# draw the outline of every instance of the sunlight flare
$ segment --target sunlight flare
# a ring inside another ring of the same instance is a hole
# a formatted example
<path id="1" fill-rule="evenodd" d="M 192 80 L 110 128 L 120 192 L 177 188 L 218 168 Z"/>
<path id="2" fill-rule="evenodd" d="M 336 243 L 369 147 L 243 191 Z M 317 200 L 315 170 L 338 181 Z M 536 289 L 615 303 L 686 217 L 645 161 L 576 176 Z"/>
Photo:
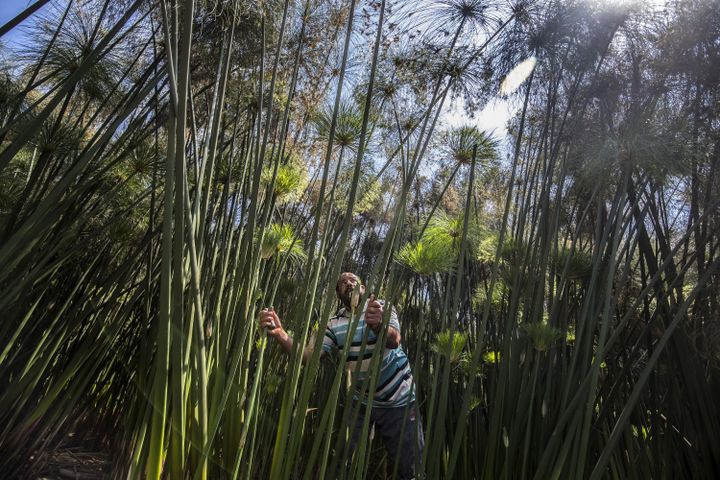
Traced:
<path id="1" fill-rule="evenodd" d="M 537 62 L 536 57 L 531 56 L 514 67 L 501 83 L 500 88 L 501 95 L 508 95 L 516 91 L 519 87 L 530 75 L 535 67 Z"/>

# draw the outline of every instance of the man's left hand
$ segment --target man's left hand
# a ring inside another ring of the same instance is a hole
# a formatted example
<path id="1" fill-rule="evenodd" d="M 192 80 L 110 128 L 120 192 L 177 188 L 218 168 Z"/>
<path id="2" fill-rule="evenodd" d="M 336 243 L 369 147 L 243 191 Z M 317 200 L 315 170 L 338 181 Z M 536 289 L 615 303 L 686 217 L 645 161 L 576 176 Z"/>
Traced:
<path id="1" fill-rule="evenodd" d="M 370 295 L 365 313 L 365 322 L 371 330 L 372 329 L 376 334 L 379 331 L 382 324 L 383 306 L 380 302 L 376 299 L 374 294 Z"/>

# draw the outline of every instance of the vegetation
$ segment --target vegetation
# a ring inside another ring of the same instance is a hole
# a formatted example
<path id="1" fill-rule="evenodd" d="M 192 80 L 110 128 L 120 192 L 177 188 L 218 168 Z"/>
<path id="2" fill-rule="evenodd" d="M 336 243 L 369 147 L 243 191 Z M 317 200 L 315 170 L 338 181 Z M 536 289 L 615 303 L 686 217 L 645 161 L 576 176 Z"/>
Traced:
<path id="1" fill-rule="evenodd" d="M 301 347 L 316 338 L 336 309 L 335 280 L 341 271 L 354 271 L 399 314 L 426 435 L 422 468 L 427 478 L 717 478 L 720 474 L 720 222 L 720 10 L 714 0 L 668 0 L 659 2 L 429 0 L 420 4 L 401 0 L 39 0 L 0 28 L 0 40 L 22 29 L 27 45 L 4 42 L 0 48 L 0 404 L 0 471 L 9 478 L 49 477 L 54 452 L 92 447 L 108 460 L 103 474 L 112 478 L 336 478 L 391 478 L 396 462 L 384 456 L 377 439 L 362 440 L 354 453 L 345 448 L 347 427 L 356 415 L 344 367 L 347 351 L 320 363 L 320 347 L 303 366 Z M 256 327 L 259 309 L 274 306 L 297 341 L 289 359 Z M 504 103 L 514 109 L 506 131 L 484 132 L 473 123 L 489 114 L 486 105 Z M 452 103 L 464 107 L 465 126 L 453 127 L 446 112 Z M 338 468 L 353 458 L 350 472 Z"/>

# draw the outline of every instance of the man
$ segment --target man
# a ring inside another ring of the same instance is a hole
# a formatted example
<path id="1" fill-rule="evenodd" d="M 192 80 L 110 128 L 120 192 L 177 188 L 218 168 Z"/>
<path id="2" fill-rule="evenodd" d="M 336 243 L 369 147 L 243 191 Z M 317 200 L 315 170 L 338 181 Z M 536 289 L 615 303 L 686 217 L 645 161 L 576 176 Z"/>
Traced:
<path id="1" fill-rule="evenodd" d="M 416 408 L 413 380 L 407 356 L 400 346 L 401 338 L 400 326 L 396 312 L 392 310 L 386 337 L 381 368 L 370 412 L 370 420 L 380 432 L 387 449 L 392 467 L 399 454 L 398 479 L 410 479 L 414 477 L 415 465 L 421 458 L 424 441 L 422 427 Z M 358 276 L 346 271 L 339 276 L 336 286 L 336 294 L 344 306 L 337 314 L 329 320 L 324 335 L 321 356 L 336 348 L 342 350 L 349 344 L 347 367 L 350 372 L 354 372 L 358 361 L 362 362 L 355 384 L 360 385 L 369 378 L 369 369 L 373 352 L 382 327 L 383 303 L 371 295 L 360 317 L 352 341 L 346 339 L 350 325 L 353 295 L 356 299 L 366 291 Z M 268 335 L 274 338 L 288 354 L 292 351 L 293 339 L 284 329 L 276 312 L 272 309 L 262 309 L 260 316 L 260 326 L 267 329 Z M 354 428 L 350 441 L 351 453 L 358 442 L 362 427 L 362 417 L 368 409 L 368 394 L 359 399 L 356 392 L 354 400 L 361 403 L 361 416 Z M 314 340 L 303 350 L 303 363 L 312 355 Z M 369 330 L 363 358 L 359 358 L 365 328 Z"/>

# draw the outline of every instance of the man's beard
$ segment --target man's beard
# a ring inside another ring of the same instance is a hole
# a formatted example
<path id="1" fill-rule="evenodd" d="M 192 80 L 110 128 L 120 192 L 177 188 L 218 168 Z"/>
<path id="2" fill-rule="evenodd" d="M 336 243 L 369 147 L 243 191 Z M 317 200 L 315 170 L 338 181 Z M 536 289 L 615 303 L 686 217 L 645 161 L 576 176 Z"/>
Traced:
<path id="1" fill-rule="evenodd" d="M 338 295 L 339 298 L 345 307 L 350 308 L 351 308 L 351 303 L 353 290 L 352 288 L 348 288 L 346 289 L 341 289 L 341 291 Z"/>

